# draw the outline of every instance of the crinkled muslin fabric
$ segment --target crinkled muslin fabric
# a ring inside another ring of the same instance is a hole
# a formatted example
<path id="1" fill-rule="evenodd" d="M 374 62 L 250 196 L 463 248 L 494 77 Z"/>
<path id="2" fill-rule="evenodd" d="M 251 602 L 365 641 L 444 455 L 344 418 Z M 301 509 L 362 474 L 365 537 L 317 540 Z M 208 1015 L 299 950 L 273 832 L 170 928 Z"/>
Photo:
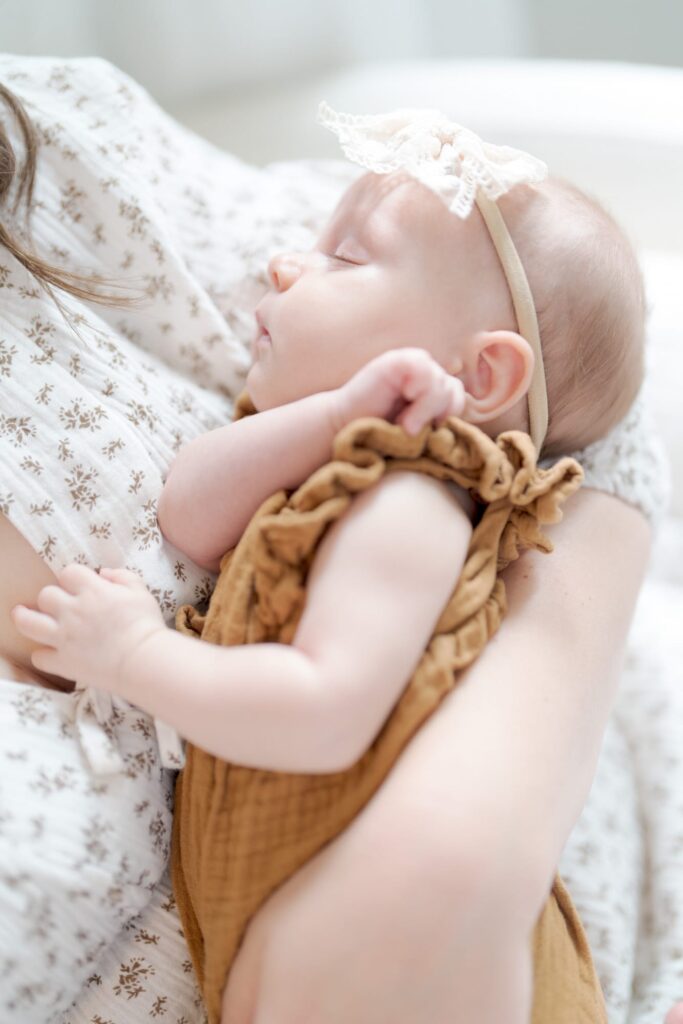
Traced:
<path id="1" fill-rule="evenodd" d="M 305 604 L 308 573 L 325 533 L 348 509 L 355 498 L 393 471 L 412 471 L 467 488 L 484 507 L 475 525 L 464 566 L 409 683 L 367 751 L 348 770 L 322 774 L 275 772 L 230 764 L 188 744 L 187 763 L 177 782 L 171 874 L 179 910 L 211 1024 L 220 1024 L 222 991 L 249 920 L 268 896 L 348 825 L 377 790 L 411 737 L 457 683 L 458 673 L 472 663 L 499 626 L 506 609 L 504 585 L 498 574 L 525 549 L 553 550 L 538 526 L 561 519 L 560 505 L 581 484 L 582 472 L 575 460 L 565 457 L 548 469 L 537 469 L 534 445 L 528 435 L 508 431 L 494 442 L 476 427 L 454 418 L 438 429 L 425 428 L 417 438 L 382 420 L 362 419 L 343 429 L 334 441 L 333 460 L 317 471 L 290 496 L 284 490 L 270 497 L 254 515 L 237 547 L 223 557 L 218 581 L 205 616 L 187 605 L 178 612 L 178 629 L 208 642 L 225 646 L 262 642 L 291 643 Z M 557 879 L 534 936 L 534 1024 L 607 1024 L 604 1002 L 583 928 L 568 893 Z M 238 414 L 253 410 L 246 397 L 238 405 Z"/>
<path id="2" fill-rule="evenodd" d="M 267 288 L 266 261 L 278 251 L 311 247 L 315 234 L 359 169 L 343 161 L 294 161 L 258 169 L 214 148 L 169 118 L 133 80 L 103 60 L 0 56 L 0 80 L 19 96 L 39 130 L 40 148 L 31 220 L 34 243 L 41 256 L 74 270 L 95 270 L 145 294 L 136 310 L 107 309 L 64 296 L 68 320 L 8 252 L 0 251 L 0 509 L 55 571 L 74 559 L 92 566 L 123 565 L 140 572 L 170 623 L 180 605 L 208 600 L 216 580 L 163 540 L 156 525 L 156 500 L 177 448 L 200 433 L 229 421 L 244 380 L 254 328 L 253 309 Z M 120 704 L 99 701 L 95 679 L 89 695 L 30 690 L 0 680 L 0 1018 L 4 1024 L 91 1024 L 97 1017 L 113 1024 L 148 1024 L 150 1019 L 201 1024 L 204 1016 L 165 869 L 171 771 L 163 768 L 154 724 L 147 715 Z M 612 435 L 580 456 L 587 484 L 618 495 L 656 521 L 665 505 L 662 451 L 639 401 Z M 618 957 L 623 933 L 616 869 L 625 859 L 613 858 L 608 875 L 616 893 L 612 902 L 601 901 L 596 936 L 609 932 L 612 958 Z M 595 865 L 595 858 L 573 872 L 573 892 Z M 15 125 L 1 113 L 20 160 L 21 144 Z M 610 1003 L 626 997 L 620 975 Z M 609 807 L 626 806 L 603 787 Z M 103 755 L 115 771 L 95 770 Z M 622 847 L 632 840 L 624 825 Z"/>
<path id="3" fill-rule="evenodd" d="M 72 696 L 0 680 L 1 779 L 0 784 L 0 1002 L 3 1022 L 48 1021 L 48 1007 L 66 1005 L 88 977 L 118 931 L 145 908 L 164 873 L 170 846 L 173 798 L 173 775 L 160 766 L 157 744 L 147 716 L 116 698 L 105 727 L 125 766 L 111 778 L 100 779 L 87 770 L 77 736 Z"/>

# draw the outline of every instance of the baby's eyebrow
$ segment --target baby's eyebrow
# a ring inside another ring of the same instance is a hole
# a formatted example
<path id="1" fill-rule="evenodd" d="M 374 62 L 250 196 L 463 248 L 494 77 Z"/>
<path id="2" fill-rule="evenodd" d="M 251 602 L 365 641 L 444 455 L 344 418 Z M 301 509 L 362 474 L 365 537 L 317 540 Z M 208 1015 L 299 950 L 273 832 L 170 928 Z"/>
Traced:
<path id="1" fill-rule="evenodd" d="M 323 247 L 331 245 L 337 245 L 349 238 L 356 239 L 367 248 L 371 240 L 370 234 L 365 224 L 350 223 L 348 217 L 338 216 L 329 222 L 322 230 L 318 238 L 317 244 Z"/>
<path id="2" fill-rule="evenodd" d="M 387 224 L 386 218 L 381 219 L 376 216 L 377 206 L 365 216 L 361 216 L 358 210 L 341 217 L 339 222 L 335 226 L 335 233 L 347 233 L 355 237 L 369 249 L 374 249 L 382 247 L 393 232 L 395 226 Z"/>

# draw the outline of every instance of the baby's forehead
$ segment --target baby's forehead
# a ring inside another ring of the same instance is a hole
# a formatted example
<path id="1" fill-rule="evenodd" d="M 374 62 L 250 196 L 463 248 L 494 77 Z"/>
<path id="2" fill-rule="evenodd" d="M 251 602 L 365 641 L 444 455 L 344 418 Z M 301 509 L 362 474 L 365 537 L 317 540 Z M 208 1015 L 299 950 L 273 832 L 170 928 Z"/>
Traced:
<path id="1" fill-rule="evenodd" d="M 369 231 L 388 233 L 392 232 L 398 236 L 417 237 L 436 222 L 445 223 L 453 216 L 439 197 L 407 172 L 399 171 L 386 174 L 366 173 L 352 184 L 340 201 L 334 215 L 336 220 L 355 226 L 362 226 Z"/>

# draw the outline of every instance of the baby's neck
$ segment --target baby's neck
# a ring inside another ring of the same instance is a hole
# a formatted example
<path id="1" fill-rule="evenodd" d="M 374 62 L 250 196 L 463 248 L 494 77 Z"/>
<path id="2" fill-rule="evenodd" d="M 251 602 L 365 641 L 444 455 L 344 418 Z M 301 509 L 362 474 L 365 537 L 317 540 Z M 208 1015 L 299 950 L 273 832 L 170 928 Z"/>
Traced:
<path id="1" fill-rule="evenodd" d="M 502 431 L 518 430 L 529 433 L 528 400 L 526 394 L 516 405 L 499 416 L 491 420 L 479 424 L 480 428 L 489 436 L 495 439 Z"/>

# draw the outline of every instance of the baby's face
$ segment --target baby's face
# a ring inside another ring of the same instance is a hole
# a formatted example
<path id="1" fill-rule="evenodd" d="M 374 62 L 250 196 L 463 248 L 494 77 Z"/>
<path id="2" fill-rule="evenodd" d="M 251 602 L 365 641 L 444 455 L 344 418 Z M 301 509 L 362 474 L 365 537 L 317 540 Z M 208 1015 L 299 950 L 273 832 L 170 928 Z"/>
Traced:
<path id="1" fill-rule="evenodd" d="M 514 329 L 515 322 L 507 286 L 487 231 L 476 208 L 465 222 L 448 212 L 442 200 L 423 185 L 401 172 L 388 175 L 365 174 L 346 192 L 312 251 L 277 255 L 268 265 L 271 288 L 255 311 L 261 330 L 253 343 L 254 362 L 247 377 L 248 390 L 257 410 L 271 408 L 310 394 L 339 387 L 372 358 L 389 349 L 415 346 L 427 349 L 448 372 L 459 373 L 466 341 L 478 330 Z"/>

